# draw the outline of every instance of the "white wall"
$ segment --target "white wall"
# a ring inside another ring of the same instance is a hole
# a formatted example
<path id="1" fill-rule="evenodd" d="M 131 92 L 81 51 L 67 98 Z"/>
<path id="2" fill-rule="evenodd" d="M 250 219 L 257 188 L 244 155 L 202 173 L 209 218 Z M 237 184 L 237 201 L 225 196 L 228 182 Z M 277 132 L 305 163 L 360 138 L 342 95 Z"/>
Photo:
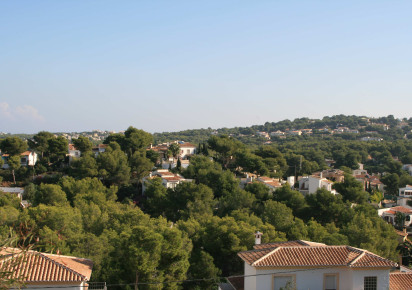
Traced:
<path id="1" fill-rule="evenodd" d="M 389 289 L 389 270 L 354 270 L 353 273 L 353 284 L 352 289 L 355 290 L 363 290 L 364 288 L 364 277 L 369 276 L 377 276 L 377 289 Z"/>
<path id="2" fill-rule="evenodd" d="M 267 290 L 272 289 L 272 284 L 273 274 L 281 274 L 290 275 L 288 274 L 296 275 L 296 290 L 319 290 L 323 289 L 324 278 L 324 274 L 333 274 L 338 273 L 339 287 L 340 290 L 363 290 L 364 276 L 378 276 L 378 289 L 389 289 L 389 270 L 356 270 L 346 267 L 332 267 L 325 269 L 300 269 L 296 271 L 295 270 L 281 269 L 258 269 L 255 273 L 259 276 L 251 277 L 245 277 L 245 290 Z M 254 268 L 245 263 L 245 275 L 255 274 Z M 259 275 L 260 274 L 269 274 L 267 275 Z"/>

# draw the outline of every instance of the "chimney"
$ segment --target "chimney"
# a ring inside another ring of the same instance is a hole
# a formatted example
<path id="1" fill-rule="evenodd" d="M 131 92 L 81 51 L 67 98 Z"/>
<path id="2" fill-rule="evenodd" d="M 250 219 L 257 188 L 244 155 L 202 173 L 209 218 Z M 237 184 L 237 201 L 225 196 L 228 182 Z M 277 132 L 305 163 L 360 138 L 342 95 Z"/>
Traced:
<path id="1" fill-rule="evenodd" d="M 255 233 L 255 245 L 257 245 L 261 244 L 261 238 L 263 234 L 264 233 L 262 233 L 258 231 Z"/>

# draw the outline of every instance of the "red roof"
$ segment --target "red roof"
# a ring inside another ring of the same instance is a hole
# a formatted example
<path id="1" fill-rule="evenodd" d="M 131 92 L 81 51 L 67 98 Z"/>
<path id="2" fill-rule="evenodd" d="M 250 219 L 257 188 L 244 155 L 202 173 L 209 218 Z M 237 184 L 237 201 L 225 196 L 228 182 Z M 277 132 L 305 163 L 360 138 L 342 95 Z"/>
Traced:
<path id="1" fill-rule="evenodd" d="M 390 284 L 389 289 L 394 290 L 408 290 L 412 289 L 412 273 L 410 272 L 398 272 L 396 273 L 390 273 Z"/>
<path id="2" fill-rule="evenodd" d="M 193 144 L 188 142 L 184 142 L 186 143 L 179 144 L 180 148 L 187 147 L 192 147 L 196 148 L 196 145 Z"/>
<path id="3" fill-rule="evenodd" d="M 265 245 L 258 245 L 259 249 L 248 251 L 238 253 L 238 256 L 251 266 L 258 267 L 302 267 L 307 266 L 311 267 L 326 266 L 345 266 L 355 268 L 379 267 L 388 268 L 396 267 L 397 264 L 367 251 L 348 246 L 329 246 L 317 243 L 312 244 L 308 244 L 304 241 L 294 241 L 286 243 L 273 243 L 268 245 L 275 247 L 265 248 Z"/>
<path id="4" fill-rule="evenodd" d="M 88 281 L 90 278 L 92 270 L 93 262 L 87 259 L 68 256 L 56 255 L 31 251 L 23 252 L 20 250 L 9 248 L 1 250 L 0 270 L 11 273 L 9 278 L 24 278 L 24 282 L 77 282 Z"/>
<path id="5" fill-rule="evenodd" d="M 408 208 L 401 206 L 395 206 L 397 207 L 393 207 L 389 209 L 393 211 L 400 212 L 410 214 L 412 214 L 412 210 Z"/>

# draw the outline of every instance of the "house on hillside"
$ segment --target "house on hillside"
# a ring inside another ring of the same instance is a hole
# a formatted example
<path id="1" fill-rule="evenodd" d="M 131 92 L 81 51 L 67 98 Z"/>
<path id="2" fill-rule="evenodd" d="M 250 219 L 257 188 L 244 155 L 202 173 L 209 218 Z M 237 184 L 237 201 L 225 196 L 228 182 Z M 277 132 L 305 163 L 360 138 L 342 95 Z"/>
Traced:
<path id="1" fill-rule="evenodd" d="M 28 166 L 34 166 L 36 163 L 38 159 L 38 154 L 32 151 L 26 151 L 20 154 L 20 165 L 25 167 Z M 8 169 L 9 167 L 8 162 L 9 154 L 2 154 L 1 158 L 3 159 L 4 163 L 2 168 L 4 169 Z"/>
<path id="2" fill-rule="evenodd" d="M 257 181 L 261 183 L 262 183 L 269 188 L 272 193 L 278 189 L 278 188 L 282 187 L 282 183 L 277 179 L 272 178 L 264 176 L 260 176 L 255 180 Z"/>
<path id="3" fill-rule="evenodd" d="M 101 153 L 105 152 L 108 145 L 106 144 L 98 144 L 98 145 L 93 147 L 92 150 L 92 151 L 95 155 L 96 157 Z"/>
<path id="4" fill-rule="evenodd" d="M 75 144 L 69 144 L 68 147 L 68 152 L 67 156 L 69 157 L 69 163 L 74 159 L 82 157 L 81 156 L 81 151 L 77 149 L 74 145 Z"/>
<path id="5" fill-rule="evenodd" d="M 397 213 L 401 213 L 405 215 L 405 216 L 404 226 L 408 227 L 411 226 L 412 222 L 412 208 L 408 206 L 397 206 L 395 207 L 379 209 L 378 211 L 378 215 L 381 216 L 384 220 L 393 225 L 396 225 L 396 215 Z"/>
<path id="6" fill-rule="evenodd" d="M 300 240 L 294 241 L 260 244 L 260 238 L 258 241 L 253 250 L 240 252 L 237 254 L 244 261 L 244 282 L 243 289 L 247 290 L 268 289 L 295 289 L 299 290 L 316 289 L 365 290 L 389 289 L 390 281 L 390 271 L 398 265 L 369 251 L 344 245 L 340 246 L 328 246 L 324 244 Z"/>
<path id="7" fill-rule="evenodd" d="M 168 189 L 170 188 L 172 189 L 176 188 L 177 185 L 183 182 L 192 182 L 192 179 L 186 179 L 179 174 L 175 174 L 165 169 L 157 169 L 159 170 L 150 173 L 149 176 L 143 178 L 142 181 L 142 190 L 143 194 L 145 192 L 147 187 L 147 183 L 150 183 L 150 179 L 151 180 L 157 177 L 161 178 L 163 186 Z"/>
<path id="8" fill-rule="evenodd" d="M 408 201 L 412 200 L 412 185 L 406 185 L 405 187 L 401 188 L 399 188 L 399 194 L 397 198 L 397 205 L 403 206 L 407 206 Z"/>
<path id="9" fill-rule="evenodd" d="M 14 248 L 2 248 L 0 251 L 0 269 L 2 273 L 9 272 L 10 274 L 5 277 L 2 276 L 2 279 L 17 279 L 24 282 L 24 288 L 33 289 L 57 289 L 68 288 L 81 290 L 91 288 L 89 282 L 92 271 L 93 263 L 91 260 L 82 258 L 44 253 L 33 251 L 24 251 Z M 94 289 L 104 289 L 104 282 L 101 288 L 92 287 Z"/>
<path id="10" fill-rule="evenodd" d="M 196 145 L 193 144 L 188 142 L 179 141 L 178 143 L 180 147 L 181 151 L 180 152 L 180 158 L 185 159 L 188 157 L 197 153 L 197 149 Z"/>
<path id="11" fill-rule="evenodd" d="M 311 194 L 315 193 L 318 189 L 323 188 L 329 191 L 334 194 L 337 194 L 336 190 L 332 189 L 333 182 L 323 177 L 321 176 L 323 175 L 317 176 L 312 176 L 314 175 L 310 176 L 302 177 L 299 181 L 299 191 L 304 195 Z"/>

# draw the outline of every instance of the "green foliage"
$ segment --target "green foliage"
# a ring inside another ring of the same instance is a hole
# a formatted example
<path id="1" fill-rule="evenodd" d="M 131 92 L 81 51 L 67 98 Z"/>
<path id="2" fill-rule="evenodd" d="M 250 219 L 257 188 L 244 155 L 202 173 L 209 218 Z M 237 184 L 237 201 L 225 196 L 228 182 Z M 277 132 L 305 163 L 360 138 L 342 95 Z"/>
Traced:
<path id="1" fill-rule="evenodd" d="M 19 155 L 22 153 L 27 150 L 27 143 L 20 138 L 16 137 L 8 137 L 3 140 L 2 140 L 0 144 L 0 148 L 3 154 L 4 153 L 8 154 L 11 156 L 15 155 Z"/>
<path id="2" fill-rule="evenodd" d="M 66 194 L 61 188 L 59 185 L 51 184 L 41 184 L 34 194 L 33 203 L 33 205 L 45 204 L 46 205 L 63 205 L 67 204 L 67 199 Z"/>
<path id="3" fill-rule="evenodd" d="M 89 138 L 83 136 L 79 136 L 77 139 L 73 139 L 72 141 L 77 150 L 80 150 L 83 154 L 86 152 L 91 152 L 93 145 Z"/>
<path id="4" fill-rule="evenodd" d="M 368 193 L 364 191 L 363 184 L 358 181 L 351 175 L 345 173 L 344 177 L 344 181 L 340 183 L 334 183 L 333 188 L 342 196 L 344 201 L 349 201 L 355 203 L 363 203 L 367 201 L 368 199 Z"/>
<path id="5" fill-rule="evenodd" d="M 262 216 L 263 221 L 271 224 L 277 229 L 281 231 L 286 232 L 290 229 L 293 223 L 294 217 L 292 213 L 292 210 L 285 205 L 279 202 L 271 200 L 269 200 L 264 203 L 264 210 Z"/>
<path id="6" fill-rule="evenodd" d="M 71 164 L 72 170 L 72 175 L 77 178 L 94 177 L 98 176 L 98 167 L 96 159 L 93 153 L 91 152 L 86 152 L 82 154 L 82 155 L 79 159 L 73 160 Z"/>
<path id="7" fill-rule="evenodd" d="M 128 164 L 127 156 L 124 152 L 120 150 L 120 146 L 115 142 L 110 143 L 105 152 L 99 154 L 97 160 L 98 165 L 99 169 L 99 175 L 106 183 L 111 185 L 114 184 L 119 185 L 128 183 L 130 179 L 130 168 Z"/>

